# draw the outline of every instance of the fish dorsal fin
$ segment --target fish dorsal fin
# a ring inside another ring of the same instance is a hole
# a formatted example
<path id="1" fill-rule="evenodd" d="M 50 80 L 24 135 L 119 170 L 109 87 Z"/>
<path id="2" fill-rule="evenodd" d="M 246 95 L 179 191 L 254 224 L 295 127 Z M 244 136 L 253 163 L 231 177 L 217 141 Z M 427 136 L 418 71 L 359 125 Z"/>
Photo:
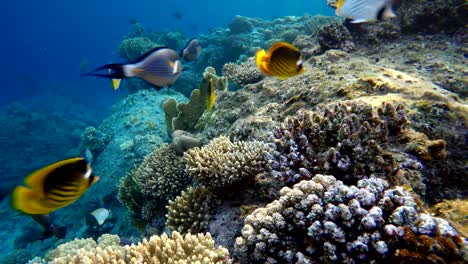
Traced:
<path id="1" fill-rule="evenodd" d="M 345 0 L 339 0 L 336 4 L 336 9 L 342 8 L 340 7 L 344 4 Z"/>
<path id="2" fill-rule="evenodd" d="M 138 59 L 131 63 L 132 64 L 134 64 L 142 61 L 153 53 L 159 50 L 163 49 L 167 49 L 169 47 L 163 46 L 159 47 L 156 47 L 150 50 L 139 57 Z"/>
<path id="3" fill-rule="evenodd" d="M 30 187 L 34 188 L 38 186 L 42 186 L 44 181 L 51 172 L 56 169 L 64 165 L 74 163 L 81 160 L 85 159 L 81 157 L 75 157 L 77 158 L 73 158 L 60 161 L 47 166 L 40 169 L 32 173 L 24 180 L 25 184 L 29 186 Z"/>
<path id="4" fill-rule="evenodd" d="M 294 46 L 286 42 L 276 42 L 270 47 L 269 52 L 268 50 L 269 55 L 273 54 L 275 51 L 281 48 L 287 48 L 293 50 L 297 52 L 299 52 L 299 50 Z"/>

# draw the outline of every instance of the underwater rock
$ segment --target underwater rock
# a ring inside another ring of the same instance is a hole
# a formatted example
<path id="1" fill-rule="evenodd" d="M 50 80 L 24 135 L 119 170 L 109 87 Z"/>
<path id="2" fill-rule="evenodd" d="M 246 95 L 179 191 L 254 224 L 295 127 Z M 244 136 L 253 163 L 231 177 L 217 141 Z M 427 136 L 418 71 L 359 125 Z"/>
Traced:
<path id="1" fill-rule="evenodd" d="M 352 37 L 349 31 L 343 25 L 336 23 L 331 24 L 320 27 L 317 32 L 318 42 L 321 48 L 321 54 L 327 50 L 332 49 L 339 49 L 348 52 L 355 50 L 355 45 Z"/>
<path id="2" fill-rule="evenodd" d="M 84 147 L 89 149 L 94 157 L 97 157 L 105 148 L 109 140 L 103 133 L 99 131 L 94 127 L 87 127 L 81 136 L 81 141 Z"/>
<path id="3" fill-rule="evenodd" d="M 136 37 L 134 38 L 129 38 L 122 40 L 118 48 L 119 56 L 130 61 L 135 61 L 139 58 L 144 54 L 152 49 L 161 45 L 152 41 L 146 37 Z"/>
<path id="4" fill-rule="evenodd" d="M 231 33 L 235 34 L 242 33 L 250 32 L 251 31 L 253 27 L 246 17 L 241 17 L 243 16 L 236 15 L 231 21 L 229 24 L 229 28 L 231 32 Z"/>
<path id="5" fill-rule="evenodd" d="M 466 2 L 463 0 L 445 1 L 441 0 L 418 0 L 416 1 L 402 1 L 399 10 L 398 18 L 401 29 L 404 33 L 412 33 L 421 32 L 434 34 L 439 32 L 452 33 L 454 32 L 468 23 L 468 10 L 466 6 Z"/>

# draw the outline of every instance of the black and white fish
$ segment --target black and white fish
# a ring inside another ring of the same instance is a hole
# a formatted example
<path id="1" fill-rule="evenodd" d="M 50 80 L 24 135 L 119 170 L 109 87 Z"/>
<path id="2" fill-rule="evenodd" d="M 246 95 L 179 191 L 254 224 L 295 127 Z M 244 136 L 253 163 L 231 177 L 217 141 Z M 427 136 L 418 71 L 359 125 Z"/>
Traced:
<path id="1" fill-rule="evenodd" d="M 393 11 L 393 0 L 339 0 L 336 5 L 336 15 L 339 16 L 350 19 L 352 19 L 351 23 L 371 22 L 390 19 L 396 17 L 395 13 Z"/>

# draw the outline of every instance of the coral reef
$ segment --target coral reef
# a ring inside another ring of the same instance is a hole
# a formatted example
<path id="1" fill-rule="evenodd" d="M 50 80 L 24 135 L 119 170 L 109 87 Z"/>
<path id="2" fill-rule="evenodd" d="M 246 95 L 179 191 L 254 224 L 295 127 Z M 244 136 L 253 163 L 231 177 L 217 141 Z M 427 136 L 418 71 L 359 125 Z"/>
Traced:
<path id="1" fill-rule="evenodd" d="M 159 214 L 164 212 L 164 208 L 168 201 L 176 196 L 189 185 L 192 180 L 185 169 L 185 165 L 181 157 L 178 156 L 172 145 L 163 145 L 155 150 L 145 158 L 141 164 L 122 178 L 119 187 L 119 199 L 132 213 L 132 220 L 142 229 L 147 223 L 151 223 L 157 215 L 164 216 Z"/>
<path id="2" fill-rule="evenodd" d="M 390 189 L 384 180 L 372 178 L 358 181 L 357 185 L 348 186 L 332 177 L 318 174 L 308 181 L 302 181 L 291 188 L 286 187 L 281 190 L 281 198 L 262 208 L 257 209 L 245 219 L 245 225 L 242 231 L 242 236 L 236 239 L 235 257 L 242 263 L 307 263 L 320 262 L 325 263 L 378 262 L 387 261 L 402 263 L 412 263 L 410 261 L 448 263 L 463 262 L 462 249 L 465 243 L 455 230 L 443 219 L 430 216 L 422 211 L 413 197 L 401 187 Z"/>
<path id="3" fill-rule="evenodd" d="M 237 15 L 230 21 L 229 26 L 230 32 L 235 34 L 242 33 L 246 33 L 251 31 L 253 27 L 248 18 Z"/>
<path id="4" fill-rule="evenodd" d="M 428 151 L 430 147 L 438 141 L 428 141 L 425 136 L 408 129 L 408 121 L 405 115 L 404 109 L 400 106 L 395 107 L 390 104 L 384 104 L 374 113 L 372 107 L 360 104 L 337 104 L 326 109 L 322 115 L 315 112 L 300 111 L 296 117 L 287 118 L 274 134 L 277 151 L 273 152 L 269 162 L 273 170 L 273 176 L 282 178 L 286 183 L 294 183 L 304 179 L 309 179 L 314 173 L 331 174 L 348 184 L 355 184 L 359 179 L 374 177 L 387 179 L 394 184 L 410 184 L 421 195 L 425 195 L 425 188 L 421 178 L 414 179 L 414 172 L 412 179 L 405 179 L 403 175 L 415 169 L 422 168 L 420 161 L 407 155 L 403 151 L 412 152 L 422 158 L 433 159 L 442 159 L 446 157 L 438 157 L 445 147 L 438 151 Z"/>
<path id="5" fill-rule="evenodd" d="M 458 199 L 456 200 L 446 200 L 433 206 L 430 211 L 436 216 L 449 220 L 457 229 L 461 234 L 466 237 L 468 233 L 468 200 L 463 200 Z"/>
<path id="6" fill-rule="evenodd" d="M 82 145 L 90 150 L 93 155 L 96 156 L 105 149 L 105 147 L 109 140 L 103 133 L 99 131 L 94 127 L 87 127 L 83 133 L 82 132 L 81 139 Z"/>
<path id="7" fill-rule="evenodd" d="M 336 23 L 331 24 L 322 26 L 317 31 L 317 36 L 319 45 L 321 49 L 320 54 L 330 49 L 339 49 L 348 52 L 352 51 L 356 48 L 354 43 L 353 38 L 347 28 L 340 24 Z"/>
<path id="8" fill-rule="evenodd" d="M 167 207 L 168 211 L 166 224 L 171 231 L 176 231 L 182 234 L 189 233 L 194 234 L 204 232 L 211 217 L 211 214 L 213 203 L 211 195 L 205 187 L 198 186 L 200 187 L 189 187 L 188 191 L 183 191 L 180 196 L 176 197 L 174 200 L 170 201 Z"/>
<path id="9" fill-rule="evenodd" d="M 190 98 L 189 102 L 185 103 L 178 103 L 175 99 L 171 98 L 163 103 L 162 105 L 165 115 L 166 124 L 166 128 L 168 135 L 172 135 L 172 132 L 176 130 L 181 130 L 189 132 L 195 132 L 197 123 L 202 115 L 205 111 L 207 106 L 207 101 L 210 94 L 209 91 L 210 82 L 209 77 L 204 77 L 200 83 L 199 89 L 193 90 Z"/>
<path id="10" fill-rule="evenodd" d="M 206 68 L 203 73 L 203 79 L 209 80 L 213 80 L 215 88 L 215 90 L 219 91 L 223 91 L 227 89 L 228 85 L 228 79 L 225 77 L 223 77 L 217 76 L 217 73 L 215 68 L 210 66 Z"/>
<path id="11" fill-rule="evenodd" d="M 266 164 L 263 158 L 264 152 L 270 150 L 264 143 L 256 141 L 248 142 L 237 142 L 233 143 L 226 137 L 222 136 L 213 140 L 207 145 L 201 148 L 193 148 L 184 153 L 184 157 L 187 161 L 187 165 L 190 172 L 199 183 L 215 194 L 222 195 L 233 193 L 238 188 L 244 189 L 251 184 L 257 174 L 263 171 Z"/>
<path id="12" fill-rule="evenodd" d="M 118 48 L 118 52 L 121 57 L 126 59 L 130 61 L 134 61 L 141 57 L 144 54 L 154 48 L 162 45 L 159 44 L 146 37 L 137 37 L 133 38 L 127 38 L 123 40 L 120 44 Z"/>
<path id="13" fill-rule="evenodd" d="M 245 86 L 245 85 L 258 82 L 262 80 L 264 76 L 260 72 L 255 64 L 255 58 L 251 57 L 246 61 L 240 64 L 232 63 L 228 63 L 224 65 L 222 70 L 223 76 L 226 76 L 230 80 L 234 82 L 241 87 Z"/>
<path id="14" fill-rule="evenodd" d="M 91 239 L 83 240 L 77 240 L 60 246 L 54 250 L 54 254 L 47 257 L 48 263 L 60 264 L 63 263 L 119 263 L 129 263 L 133 264 L 140 263 L 152 263 L 156 264 L 171 263 L 230 263 L 229 252 L 225 249 L 221 247 L 215 248 L 215 244 L 209 233 L 194 235 L 188 234 L 183 236 L 174 231 L 171 238 L 164 233 L 161 237 L 153 236 L 147 240 L 145 239 L 140 243 L 127 246 L 119 246 L 113 243 L 109 244 L 98 241 L 98 243 Z M 33 263 L 42 263 L 39 259 Z"/>
<path id="15" fill-rule="evenodd" d="M 172 137 L 173 139 L 172 143 L 177 154 L 181 155 L 189 149 L 196 147 L 199 147 L 201 144 L 201 140 L 197 138 L 191 134 L 185 131 L 179 130 L 177 130 L 173 132 Z"/>

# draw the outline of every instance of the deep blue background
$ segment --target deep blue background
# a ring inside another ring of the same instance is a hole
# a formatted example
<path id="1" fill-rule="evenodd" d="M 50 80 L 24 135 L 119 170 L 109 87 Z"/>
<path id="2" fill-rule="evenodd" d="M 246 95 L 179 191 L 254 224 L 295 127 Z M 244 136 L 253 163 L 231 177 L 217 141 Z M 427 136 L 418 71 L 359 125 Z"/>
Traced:
<path id="1" fill-rule="evenodd" d="M 0 17 L 2 62 L 0 66 L 1 95 L 0 100 L 1 104 L 23 97 L 48 94 L 71 96 L 78 103 L 85 103 L 99 108 L 109 106 L 122 91 L 116 93 L 111 90 L 107 80 L 79 77 L 80 61 L 84 59 L 90 62 L 90 67 L 118 60 L 116 53 L 118 44 L 124 35 L 131 33 L 133 29 L 129 22 L 130 18 L 135 18 L 143 24 L 147 30 L 158 30 L 170 28 L 182 29 L 189 36 L 207 32 L 210 27 L 227 26 L 235 14 L 270 19 L 288 15 L 321 14 L 333 15 L 333 10 L 326 6 L 326 0 L 304 0 L 268 1 L 264 0 L 206 1 L 182 0 L 177 1 L 123 0 L 113 0 L 49 1 L 51 0 L 35 1 L 16 0 L 3 2 Z M 174 19 L 173 15 L 177 10 L 183 17 L 179 20 Z M 198 32 L 191 30 L 193 24 L 197 26 Z"/>

